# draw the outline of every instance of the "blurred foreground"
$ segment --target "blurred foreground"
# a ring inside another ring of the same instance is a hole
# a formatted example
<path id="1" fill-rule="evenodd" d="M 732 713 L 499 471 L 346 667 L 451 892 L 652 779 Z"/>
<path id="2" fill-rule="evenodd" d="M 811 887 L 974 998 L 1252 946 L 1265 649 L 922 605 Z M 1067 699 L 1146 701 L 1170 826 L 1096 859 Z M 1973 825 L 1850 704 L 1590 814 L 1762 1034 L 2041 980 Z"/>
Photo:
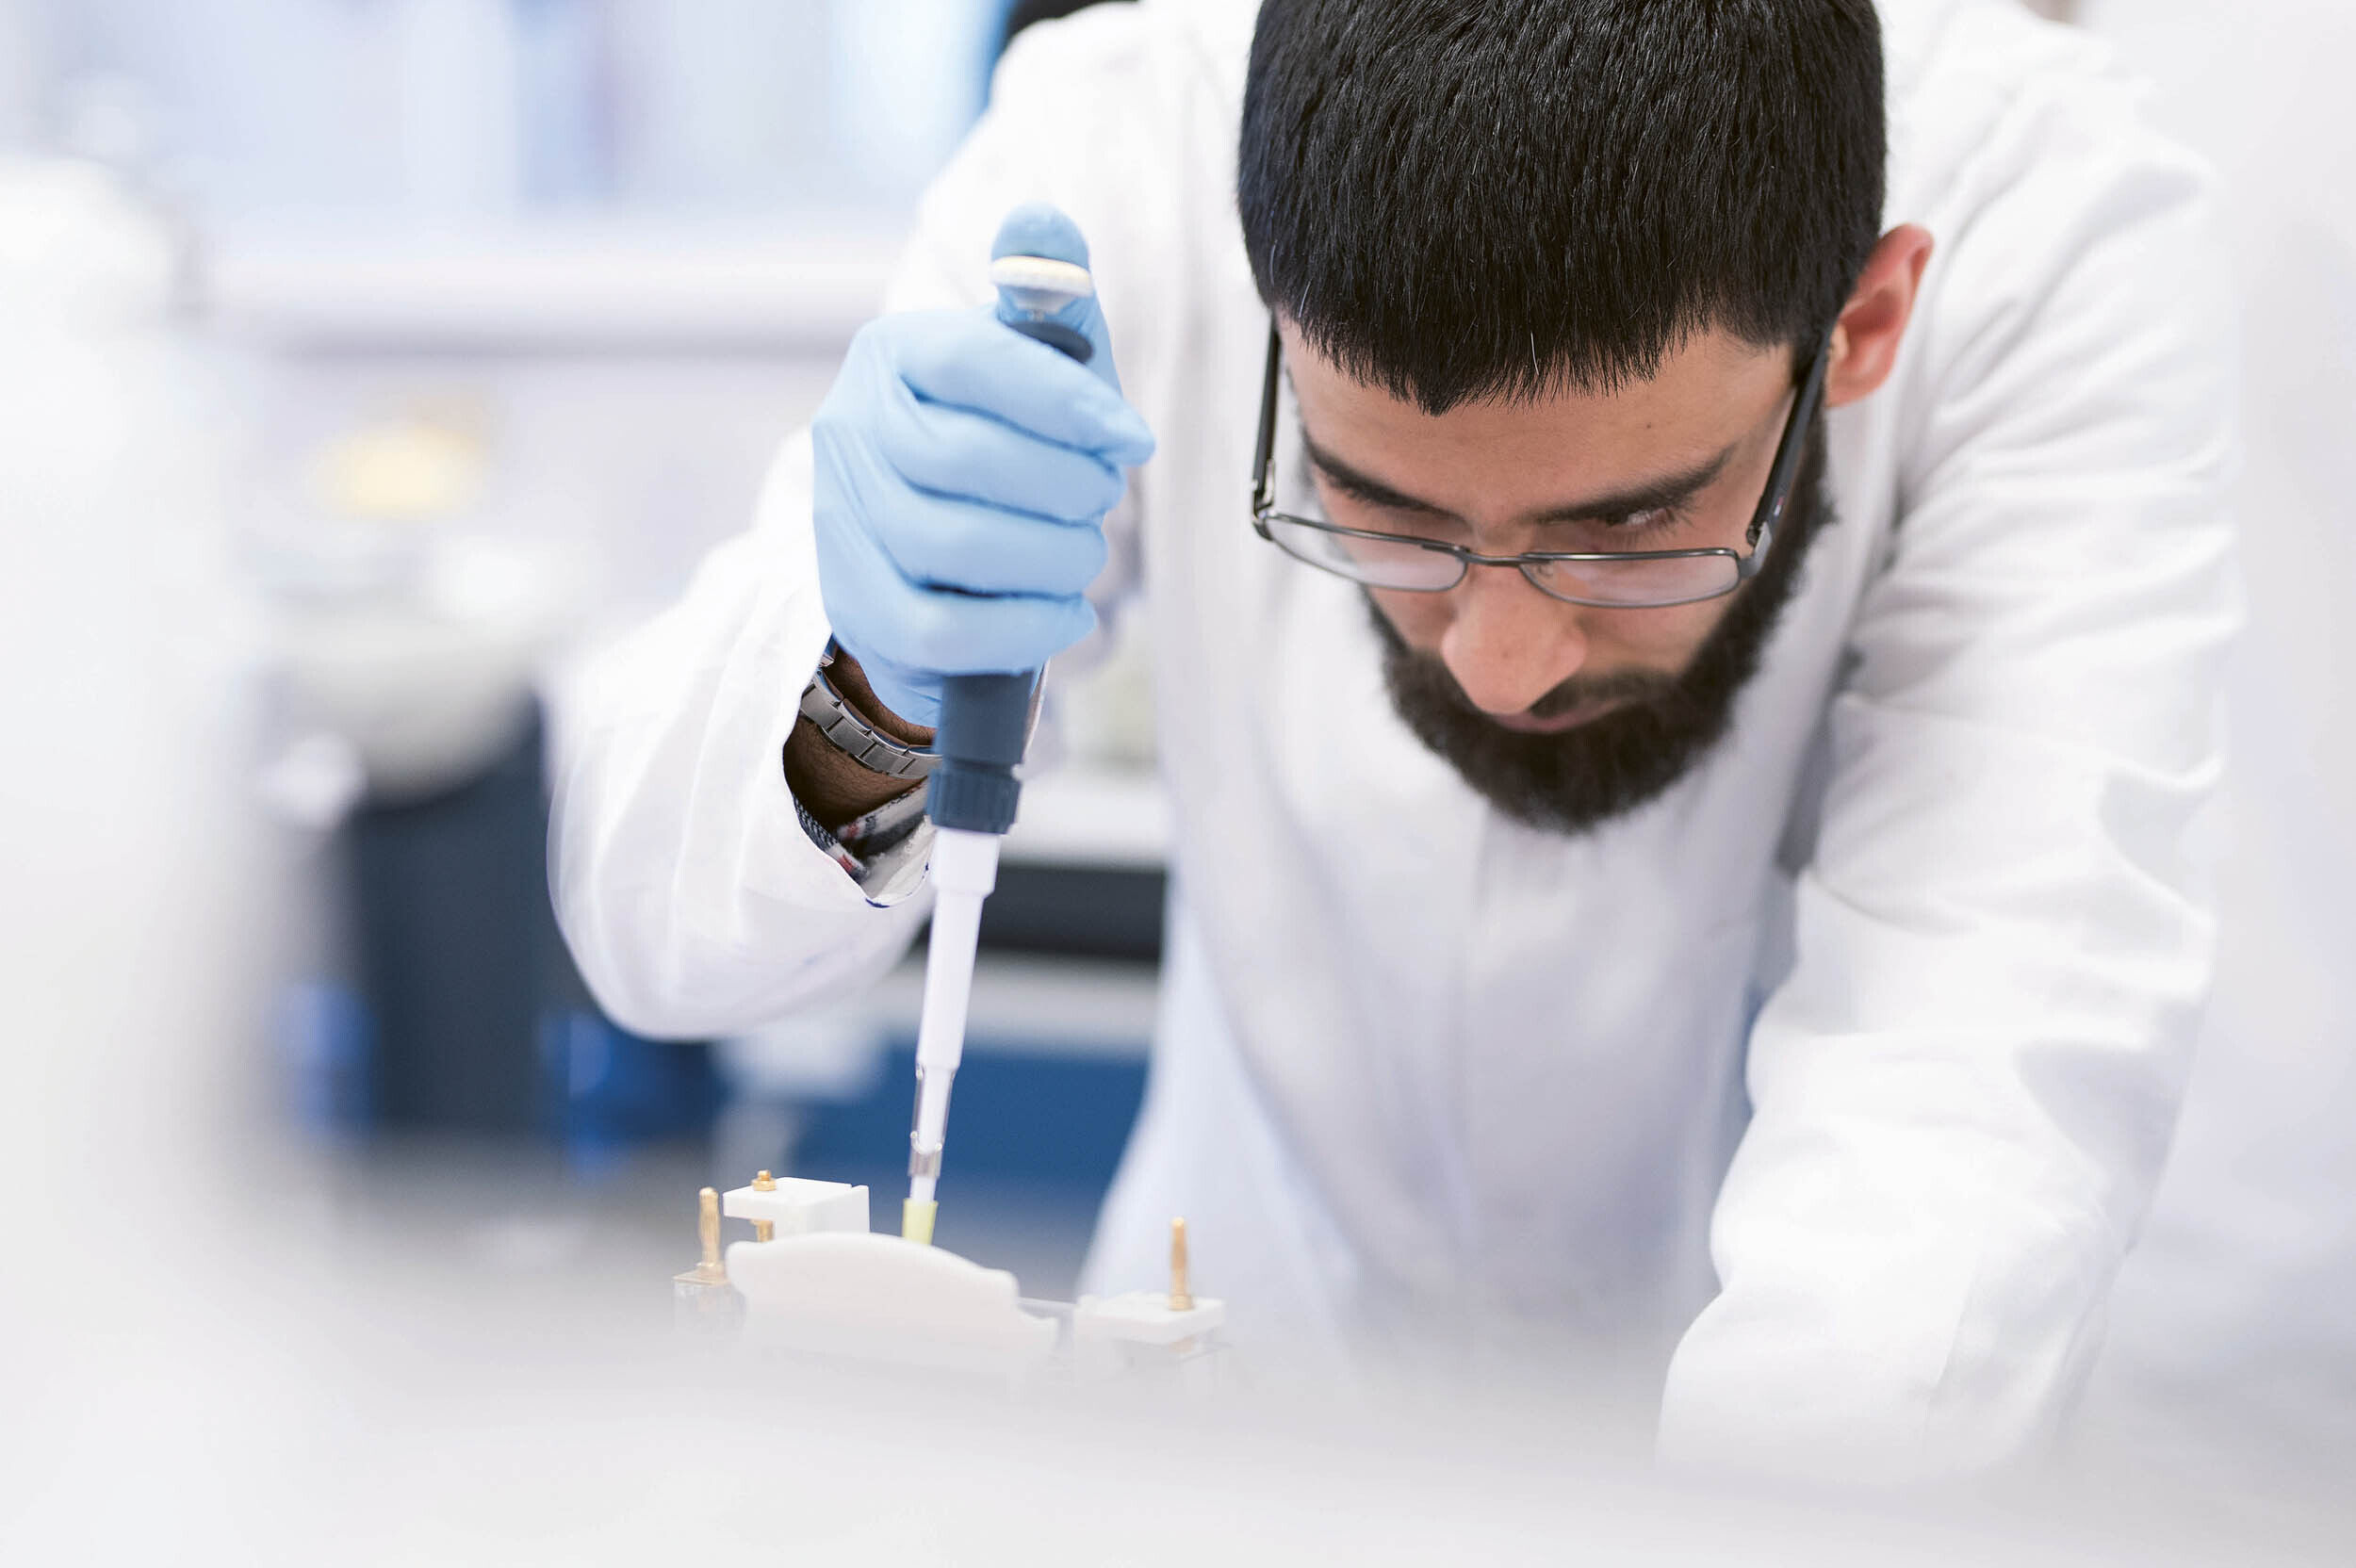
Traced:
<path id="1" fill-rule="evenodd" d="M 2244 817 L 2225 988 L 2163 1208 L 2125 1281 L 2085 1431 L 2050 1470 L 1958 1496 L 1808 1502 L 1679 1489 L 1644 1472 L 1649 1409 L 1550 1367 L 1479 1389 L 1406 1379 L 1342 1391 L 1271 1367 L 1212 1405 L 1055 1390 L 1026 1400 L 699 1352 L 672 1334 L 668 1276 L 694 1261 L 693 1192 L 770 1163 L 896 1192 L 907 1102 L 905 982 L 755 1038 L 677 1047 L 632 1039 L 600 1018 L 538 931 L 535 714 L 574 646 L 666 597 L 702 546 L 743 524 L 768 445 L 811 403 L 889 247 L 849 228 L 772 251 L 564 244 L 215 254 L 204 331 L 189 315 L 194 252 L 120 173 L 72 161 L 0 163 L 0 677 L 9 762 L 0 780 L 0 979 L 11 1046 L 0 1059 L 0 1555 L 9 1560 L 664 1561 L 688 1553 L 780 1547 L 823 1560 L 1420 1561 L 1617 1549 L 1678 1561 L 2344 1562 L 2356 1537 L 2356 855 L 2344 803 L 2356 765 L 2338 600 L 2349 582 L 2356 219 L 2330 176 L 2356 144 L 2336 82 L 2356 22 L 2318 0 L 2225 40 L 2189 6 L 2084 7 L 2161 80 L 2182 129 L 2221 161 L 2252 296 L 2252 471 L 2246 501 L 2254 628 L 2238 689 Z M 1041 816 L 1064 836 L 1029 846 L 1035 903 L 1004 900 L 988 1061 L 960 1081 L 961 1143 L 940 1240 L 1047 1295 L 1065 1295 L 1139 1087 L 1159 932 L 1148 715 L 1117 685 L 1071 714 L 1082 763 Z M 385 1075 L 394 1037 L 481 1079 Z M 1086 948 L 1049 916 L 1086 895 Z"/>

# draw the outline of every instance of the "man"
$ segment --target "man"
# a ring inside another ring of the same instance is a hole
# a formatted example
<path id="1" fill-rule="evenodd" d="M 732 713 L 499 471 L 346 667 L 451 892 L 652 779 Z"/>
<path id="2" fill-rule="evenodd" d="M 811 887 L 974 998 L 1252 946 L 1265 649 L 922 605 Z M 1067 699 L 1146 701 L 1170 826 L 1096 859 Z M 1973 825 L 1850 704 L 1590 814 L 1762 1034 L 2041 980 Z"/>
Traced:
<path id="1" fill-rule="evenodd" d="M 2198 171 L 2151 132 L 2085 45 L 1991 0 L 1453 0 L 1147 1 L 1032 30 L 1006 58 L 990 113 L 931 194 L 889 315 L 863 333 L 811 434 L 788 443 L 753 532 L 716 554 L 683 606 L 616 654 L 584 695 L 556 841 L 559 902 L 584 972 L 626 1022 L 679 1033 L 743 1027 L 860 984 L 908 939 L 924 840 L 903 780 L 860 770 L 795 710 L 831 638 L 826 698 L 900 743 L 922 738 L 944 671 L 1035 665 L 1134 593 L 1152 596 L 1162 764 L 1177 821 L 1171 936 L 1153 1084 L 1090 1265 L 1101 1286 L 1146 1282 L 1167 1215 L 1192 1219 L 1200 1268 L 1269 1336 L 1381 1350 L 1595 1343 L 1663 1381 L 1662 1445 L 1680 1459 L 1789 1457 L 1893 1475 L 2004 1460 L 2065 1414 L 2166 1146 L 2211 943 L 2188 825 L 2217 767 L 2213 676 L 2233 618 L 2230 538 L 2215 505 L 2227 462 L 2229 363 Z M 1062 209 L 1017 238 L 1089 256 L 1101 300 L 1066 317 L 1100 351 L 1085 370 L 990 322 L 984 259 L 1007 211 L 1035 197 Z"/>

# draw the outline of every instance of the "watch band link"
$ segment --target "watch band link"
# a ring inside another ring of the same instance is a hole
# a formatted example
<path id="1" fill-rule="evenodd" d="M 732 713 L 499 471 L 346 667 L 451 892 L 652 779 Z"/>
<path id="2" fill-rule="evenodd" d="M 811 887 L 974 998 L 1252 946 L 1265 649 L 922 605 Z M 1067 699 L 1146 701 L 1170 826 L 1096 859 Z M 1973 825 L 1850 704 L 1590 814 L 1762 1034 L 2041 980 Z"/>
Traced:
<path id="1" fill-rule="evenodd" d="M 798 710 L 832 745 L 862 768 L 880 776 L 915 781 L 926 778 L 939 766 L 940 757 L 928 749 L 908 746 L 879 732 L 859 715 L 832 686 L 823 663 L 803 692 Z"/>

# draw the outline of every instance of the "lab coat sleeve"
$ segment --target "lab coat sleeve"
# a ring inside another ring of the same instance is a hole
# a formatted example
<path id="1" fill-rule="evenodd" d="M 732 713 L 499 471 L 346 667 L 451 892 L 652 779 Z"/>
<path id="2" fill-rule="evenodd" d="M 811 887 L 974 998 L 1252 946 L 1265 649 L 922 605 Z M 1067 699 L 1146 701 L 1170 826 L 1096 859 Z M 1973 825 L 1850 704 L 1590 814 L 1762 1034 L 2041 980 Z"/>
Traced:
<path id="1" fill-rule="evenodd" d="M 801 694 L 831 633 L 819 592 L 811 521 L 812 461 L 806 429 L 790 437 L 767 479 L 753 529 L 712 552 L 679 604 L 592 660 L 558 694 L 557 788 L 550 837 L 551 887 L 564 934 L 593 994 L 618 1023 L 653 1037 L 692 1037 L 742 1032 L 874 978 L 906 949 L 930 901 L 919 896 L 881 908 L 802 830 L 780 761 Z M 915 236 L 887 297 L 892 310 L 984 302 L 990 242 L 1005 211 L 1026 198 L 1054 199 L 1114 241 L 1120 183 L 1107 178 L 1100 158 L 1121 146 L 1121 134 L 1086 135 L 1088 120 L 1119 105 L 1126 44 L 1120 28 L 1064 25 L 1011 50 L 997 77 L 992 106 L 924 201 Z M 1126 505 L 1112 521 L 1112 564 L 1091 591 L 1103 615 L 1128 590 L 1137 509 Z"/>
<path id="2" fill-rule="evenodd" d="M 2217 678 L 2239 603 L 2223 495 L 2234 449 L 2234 339 L 2201 171 L 2116 113 L 2023 105 L 1966 176 L 1988 188 L 1936 262 L 1896 384 L 1901 519 L 1885 567 L 1863 592 L 1848 673 L 1829 710 L 1830 780 L 1815 854 L 1796 886 L 1795 966 L 1756 1020 L 1746 1069 L 1754 1116 L 1724 1184 L 1711 1230 L 1721 1294 L 1693 1322 L 1671 1364 L 1660 1443 L 1670 1462 L 1904 1479 L 2005 1465 L 2035 1450 L 2066 1415 L 2099 1340 L 2107 1291 L 2145 1212 L 2172 1130 L 2213 954 L 2202 806 L 2220 770 Z"/>
<path id="3" fill-rule="evenodd" d="M 802 828 L 782 773 L 782 748 L 796 716 L 798 696 L 830 634 L 818 592 L 810 524 L 810 454 L 806 432 L 790 440 L 768 479 L 755 527 L 708 557 L 682 601 L 599 655 L 560 694 L 551 874 L 560 921 L 581 972 L 610 1017 L 646 1036 L 690 1037 L 741 1032 L 880 972 L 904 949 L 923 913 L 921 899 L 878 908 Z"/>

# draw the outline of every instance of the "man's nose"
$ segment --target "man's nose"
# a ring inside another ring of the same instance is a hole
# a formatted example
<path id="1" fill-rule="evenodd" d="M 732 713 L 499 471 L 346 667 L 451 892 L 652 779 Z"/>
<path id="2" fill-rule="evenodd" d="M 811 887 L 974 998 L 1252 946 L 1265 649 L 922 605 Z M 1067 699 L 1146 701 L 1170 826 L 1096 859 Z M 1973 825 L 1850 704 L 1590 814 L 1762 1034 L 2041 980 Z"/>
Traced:
<path id="1" fill-rule="evenodd" d="M 1577 608 L 1541 594 L 1516 568 L 1473 565 L 1464 582 L 1450 592 L 1455 612 L 1440 646 L 1443 660 L 1469 699 L 1485 712 L 1509 715 L 1523 712 L 1581 667 L 1589 650 Z"/>

